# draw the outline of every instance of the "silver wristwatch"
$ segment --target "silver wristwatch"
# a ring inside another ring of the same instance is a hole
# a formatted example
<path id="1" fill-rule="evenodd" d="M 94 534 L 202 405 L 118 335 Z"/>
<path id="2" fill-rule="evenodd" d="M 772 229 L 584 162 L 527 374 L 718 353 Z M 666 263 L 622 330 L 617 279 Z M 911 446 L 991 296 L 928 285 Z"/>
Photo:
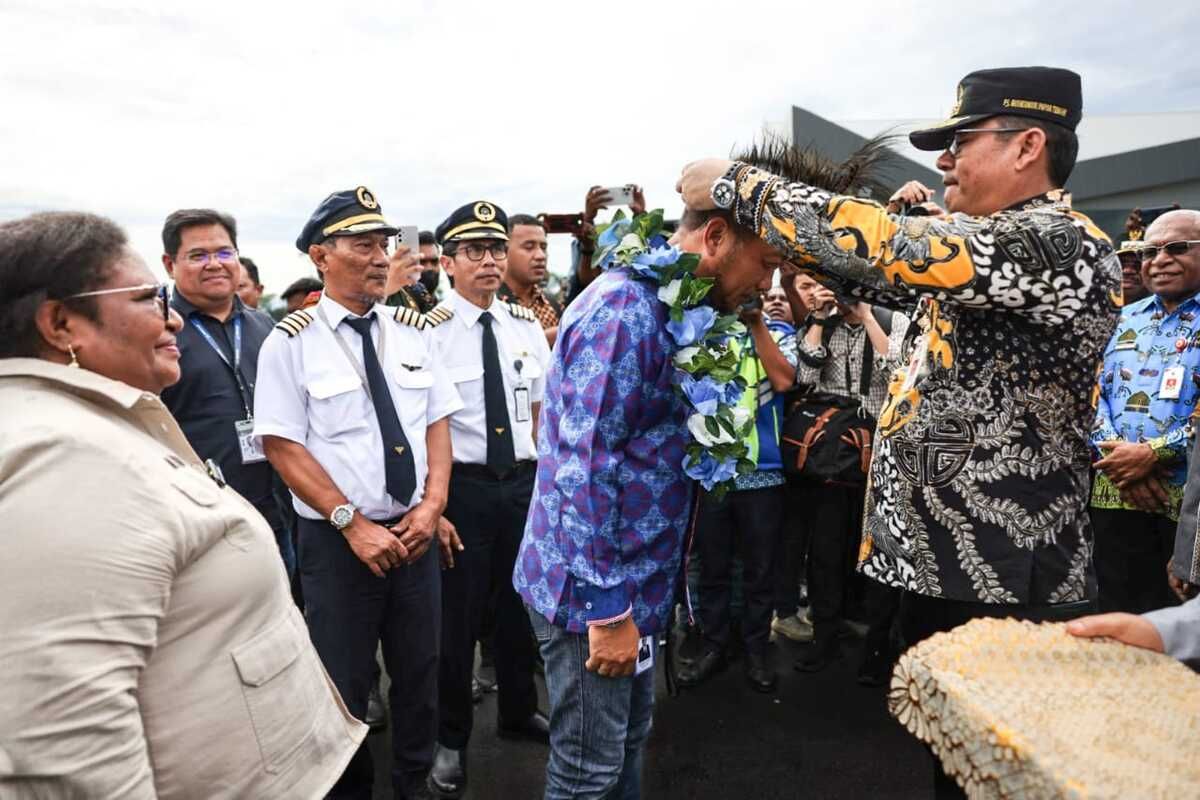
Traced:
<path id="1" fill-rule="evenodd" d="M 736 197 L 736 188 L 734 182 L 730 179 L 726 177 L 721 177 L 714 181 L 710 190 L 710 195 L 712 200 L 717 208 L 728 210 L 733 207 Z"/>
<path id="2" fill-rule="evenodd" d="M 346 503 L 335 507 L 329 517 L 329 521 L 337 530 L 341 531 L 348 527 L 351 523 L 356 509 L 352 504 Z"/>

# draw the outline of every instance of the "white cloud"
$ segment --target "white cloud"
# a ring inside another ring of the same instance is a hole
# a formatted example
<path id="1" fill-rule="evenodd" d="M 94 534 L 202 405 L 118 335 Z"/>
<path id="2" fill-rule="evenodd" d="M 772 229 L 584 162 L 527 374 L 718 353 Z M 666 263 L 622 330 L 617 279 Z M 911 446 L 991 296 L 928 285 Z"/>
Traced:
<path id="1" fill-rule="evenodd" d="M 311 270 L 290 244 L 312 209 L 328 191 L 364 184 L 373 188 L 393 222 L 432 228 L 459 204 L 487 197 L 511 212 L 576 211 L 589 184 L 643 183 L 650 203 L 678 213 L 673 181 L 683 163 L 751 139 L 767 120 L 785 120 L 793 103 L 831 118 L 936 116 L 948 109 L 958 77 L 980 66 L 1044 63 L 1068 65 L 1084 73 L 1086 108 L 1093 110 L 1169 110 L 1200 105 L 1197 56 L 1182 32 L 1193 29 L 1200 14 L 1188 4 L 1148 14 L 1130 31 L 1127 6 L 1113 3 L 1042 4 L 1027 0 L 991 7 L 926 3 L 789 4 L 761 1 L 615 4 L 551 2 L 234 3 L 44 2 L 8 0 L 0 4 L 0 81 L 5 99 L 0 122 L 0 218 L 40 208 L 82 208 L 108 214 L 127 226 L 149 263 L 159 262 L 158 226 L 169 211 L 184 206 L 215 206 L 238 216 L 243 251 L 257 260 L 272 290 Z M 566 244 L 556 236 L 551 266 L 566 268 Z"/>

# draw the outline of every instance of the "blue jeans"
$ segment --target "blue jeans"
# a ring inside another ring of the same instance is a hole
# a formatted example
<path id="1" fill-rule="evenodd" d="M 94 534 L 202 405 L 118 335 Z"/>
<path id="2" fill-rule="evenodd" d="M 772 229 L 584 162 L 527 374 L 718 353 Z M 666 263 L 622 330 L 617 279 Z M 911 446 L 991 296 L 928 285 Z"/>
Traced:
<path id="1" fill-rule="evenodd" d="M 550 707 L 550 756 L 547 768 L 545 800 L 638 800 L 641 795 L 642 749 L 651 728 L 654 700 L 654 668 L 639 675 L 617 678 L 602 677 L 585 669 L 589 648 L 587 634 L 576 634 L 552 624 L 531 608 L 528 614 L 545 663 L 545 675 Z"/>

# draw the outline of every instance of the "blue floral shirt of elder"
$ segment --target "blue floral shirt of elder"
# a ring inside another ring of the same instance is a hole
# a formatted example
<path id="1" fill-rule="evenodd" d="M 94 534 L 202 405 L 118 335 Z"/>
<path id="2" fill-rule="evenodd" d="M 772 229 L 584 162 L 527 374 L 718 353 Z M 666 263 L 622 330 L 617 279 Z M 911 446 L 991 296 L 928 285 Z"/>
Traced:
<path id="1" fill-rule="evenodd" d="M 1123 309 L 1115 332 L 1106 349 L 1100 377 L 1095 427 L 1091 436 L 1094 459 L 1102 455 L 1097 447 L 1100 442 L 1119 440 L 1147 443 L 1153 448 L 1163 469 L 1162 482 L 1168 494 L 1167 516 L 1177 520 L 1187 473 L 1187 450 L 1191 436 L 1189 420 L 1200 397 L 1200 295 L 1186 299 L 1168 314 L 1159 297 L 1152 295 Z M 1137 510 L 1123 501 L 1118 490 L 1103 472 L 1096 472 L 1090 504 L 1098 508 Z M 1162 387 L 1165 372 L 1172 367 L 1183 367 L 1181 386 L 1175 397 L 1163 396 Z"/>
<path id="2" fill-rule="evenodd" d="M 614 620 L 630 612 L 642 635 L 666 630 L 671 611 L 694 487 L 681 468 L 689 435 L 686 428 L 687 406 L 674 390 L 672 357 L 677 348 L 667 331 L 667 306 L 656 297 L 657 287 L 622 270 L 611 270 L 598 276 L 563 313 L 546 383 L 539 428 L 537 479 L 513 578 L 515 588 L 527 604 L 554 624 L 576 633 L 586 632 L 588 624 Z"/>

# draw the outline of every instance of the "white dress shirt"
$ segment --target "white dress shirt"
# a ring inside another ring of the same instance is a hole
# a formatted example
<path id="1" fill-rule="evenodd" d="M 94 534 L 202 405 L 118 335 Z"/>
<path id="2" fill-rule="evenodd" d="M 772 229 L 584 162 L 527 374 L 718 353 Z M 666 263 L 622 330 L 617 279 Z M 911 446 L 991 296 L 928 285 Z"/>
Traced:
<path id="1" fill-rule="evenodd" d="M 486 412 L 484 388 L 482 347 L 483 327 L 478 321 L 483 309 L 469 301 L 456 291 L 451 291 L 444 304 L 455 314 L 450 320 L 426 332 L 437 355 L 439 373 L 448 374 L 464 404 L 450 418 L 454 463 L 487 464 Z M 494 319 L 492 326 L 496 338 L 509 418 L 513 433 L 514 454 L 517 461 L 537 460 L 537 453 L 533 435 L 533 414 L 523 421 L 517 416 L 517 390 L 528 390 L 530 406 L 541 402 L 550 358 L 550 351 L 540 324 L 515 316 L 507 303 L 494 299 L 488 310 Z"/>
<path id="2" fill-rule="evenodd" d="M 348 325 L 340 324 L 353 313 L 324 294 L 316 307 L 308 309 L 314 320 L 293 337 L 276 328 L 264 343 L 259 355 L 254 414 L 254 434 L 278 436 L 304 445 L 345 496 L 365 517 L 378 521 L 400 517 L 408 508 L 390 496 L 386 490 L 382 436 L 373 404 L 360 375 L 362 370 L 362 337 Z M 462 403 L 443 370 L 433 370 L 434 360 L 426 340 L 416 328 L 394 321 L 394 309 L 378 304 L 367 313 L 377 317 L 371 332 L 404 433 L 412 450 L 416 471 L 416 489 L 411 504 L 421 501 L 428 469 L 425 437 L 427 426 L 462 408 Z M 308 519 L 323 519 L 323 515 L 292 495 L 297 514 Z M 339 336 L 354 359 L 354 364 L 334 336 Z"/>

